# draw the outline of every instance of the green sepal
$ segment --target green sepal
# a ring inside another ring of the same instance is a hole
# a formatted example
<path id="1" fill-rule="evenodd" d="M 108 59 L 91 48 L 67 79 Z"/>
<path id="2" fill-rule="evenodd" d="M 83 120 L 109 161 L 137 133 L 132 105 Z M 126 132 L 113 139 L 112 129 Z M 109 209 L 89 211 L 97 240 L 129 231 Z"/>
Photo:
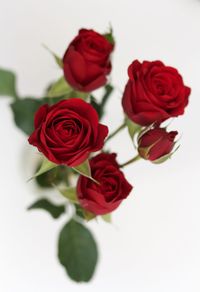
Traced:
<path id="1" fill-rule="evenodd" d="M 81 164 L 75 167 L 73 167 L 74 170 L 79 173 L 79 174 L 91 179 L 92 180 L 96 183 L 98 184 L 98 182 L 93 178 L 92 178 L 90 165 L 88 159 L 86 160 Z"/>
<path id="2" fill-rule="evenodd" d="M 45 45 L 43 43 L 43 46 L 54 58 L 57 64 L 60 68 L 63 68 L 63 62 L 61 58 L 50 49 Z"/>
<path id="3" fill-rule="evenodd" d="M 59 185 L 57 184 L 64 183 L 68 186 L 70 185 L 70 183 L 69 179 L 72 174 L 71 169 L 63 165 L 58 165 L 57 167 L 52 169 L 47 172 L 46 172 L 35 178 L 36 183 L 42 188 L 52 188 L 52 184 Z M 41 163 L 39 163 L 36 169 L 37 172 L 40 169 Z"/>
<path id="4" fill-rule="evenodd" d="M 71 94 L 67 96 L 73 98 L 80 98 L 84 100 L 88 100 L 86 99 L 91 95 L 87 92 L 83 92 L 71 89 L 73 90 L 69 93 Z"/>
<path id="5" fill-rule="evenodd" d="M 138 152 L 140 156 L 141 157 L 146 160 L 148 160 L 149 154 L 149 152 L 154 145 L 155 144 L 152 145 L 148 147 L 138 147 Z"/>
<path id="6" fill-rule="evenodd" d="M 138 152 L 143 159 L 148 160 L 149 158 L 149 154 L 151 150 L 161 139 L 162 138 L 160 138 L 152 144 L 150 146 L 146 147 L 140 147 L 140 143 L 139 142 L 140 138 L 142 138 L 142 134 L 143 135 L 147 132 L 146 128 L 141 134 L 140 132 L 140 136 L 138 138 Z"/>
<path id="7" fill-rule="evenodd" d="M 47 97 L 51 98 L 63 96 L 67 95 L 73 91 L 73 89 L 71 87 L 66 81 L 64 77 L 62 77 L 59 79 L 52 85 L 47 94 Z"/>
<path id="8" fill-rule="evenodd" d="M 66 187 L 68 188 L 60 187 L 56 186 L 56 188 L 60 193 L 61 194 L 71 202 L 73 203 L 77 203 L 78 201 L 77 197 L 76 188 L 74 187 Z"/>
<path id="9" fill-rule="evenodd" d="M 95 214 L 88 211 L 80 206 L 80 204 L 75 204 L 76 215 L 83 219 L 87 221 L 89 221 L 97 217 L 96 216 Z"/>
<path id="10" fill-rule="evenodd" d="M 51 170 L 56 167 L 58 166 L 58 165 L 50 161 L 46 158 L 44 157 L 41 165 L 38 171 L 35 173 L 33 177 L 32 177 L 27 181 L 29 181 L 45 173 L 50 170 Z"/>
<path id="11" fill-rule="evenodd" d="M 142 127 L 139 125 L 135 123 L 126 117 L 125 120 L 125 122 L 127 126 L 129 134 L 132 140 L 133 140 L 135 135 L 139 132 L 140 132 L 140 131 Z"/>
<path id="12" fill-rule="evenodd" d="M 109 42 L 113 45 L 115 44 L 115 40 L 113 34 L 113 29 L 111 25 L 110 24 L 109 31 L 103 35 L 108 41 Z"/>
<path id="13" fill-rule="evenodd" d="M 89 221 L 97 217 L 96 216 L 95 214 L 88 211 L 84 209 L 83 212 L 84 219 L 87 221 Z"/>
<path id="14" fill-rule="evenodd" d="M 101 217 L 103 220 L 104 221 L 108 223 L 111 223 L 112 222 L 111 213 L 109 213 L 107 214 L 101 215 Z"/>
<path id="15" fill-rule="evenodd" d="M 177 146 L 177 148 L 172 152 L 161 157 L 160 158 L 153 161 L 150 161 L 155 164 L 160 164 L 166 161 L 172 157 L 179 148 L 180 146 L 181 145 Z"/>
<path id="16" fill-rule="evenodd" d="M 149 154 L 151 150 L 160 140 L 159 138 L 158 140 L 151 145 L 147 147 L 142 147 L 138 146 L 138 152 L 140 156 L 141 157 L 146 160 L 150 159 L 149 158 Z"/>

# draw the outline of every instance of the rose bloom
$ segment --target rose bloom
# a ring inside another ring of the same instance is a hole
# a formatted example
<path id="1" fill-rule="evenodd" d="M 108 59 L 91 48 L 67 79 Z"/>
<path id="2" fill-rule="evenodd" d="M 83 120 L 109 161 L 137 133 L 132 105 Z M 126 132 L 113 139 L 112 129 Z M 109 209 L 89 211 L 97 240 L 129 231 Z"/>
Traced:
<path id="1" fill-rule="evenodd" d="M 34 123 L 35 129 L 31 136 L 28 139 L 29 143 L 37 147 L 39 151 L 43 153 L 49 160 L 57 164 L 64 164 L 73 167 L 79 165 L 87 159 L 90 153 L 100 150 L 103 146 L 104 140 L 108 133 L 108 127 L 101 124 L 99 124 L 97 112 L 95 110 L 91 105 L 79 98 L 73 98 L 61 101 L 52 106 L 46 105 L 41 106 L 35 115 Z"/>
<path id="2" fill-rule="evenodd" d="M 119 168 L 119 166 L 116 160 L 116 154 L 111 154 L 101 153 L 95 157 L 90 160 L 90 164 L 92 176 L 98 183 L 97 183 L 86 177 L 80 176 L 78 181 L 77 188 L 77 192 L 78 198 L 82 207 L 87 210 L 97 215 L 102 215 L 111 212 L 117 208 L 126 197 L 131 193 L 132 187 L 125 178 L 123 172 Z"/>
<path id="3" fill-rule="evenodd" d="M 65 53 L 63 58 L 64 70 L 64 75 L 67 82 L 74 88 L 80 91 L 89 92 L 94 90 L 106 84 L 107 80 L 106 76 L 110 73 L 111 69 L 110 55 L 113 50 L 114 45 L 109 42 L 104 36 L 98 33 L 93 30 L 81 29 L 78 34 L 70 44 Z"/>
<path id="4" fill-rule="evenodd" d="M 171 153 L 174 147 L 175 143 L 175 138 L 179 132 L 175 131 L 168 132 L 163 128 L 155 128 L 150 130 L 149 130 L 139 137 L 138 144 L 138 151 L 141 157 L 148 160 L 153 161 L 155 161 Z"/>
<path id="5" fill-rule="evenodd" d="M 146 126 L 156 122 L 161 122 L 169 118 L 178 116 L 183 114 L 185 108 L 188 103 L 188 98 L 190 94 L 190 88 L 184 85 L 182 77 L 176 69 L 165 65 L 160 61 L 152 61 L 154 62 L 145 61 L 141 63 L 136 59 L 128 68 L 128 74 L 129 78 L 124 91 L 122 103 L 125 114 L 126 113 L 130 120 L 142 126 Z"/>

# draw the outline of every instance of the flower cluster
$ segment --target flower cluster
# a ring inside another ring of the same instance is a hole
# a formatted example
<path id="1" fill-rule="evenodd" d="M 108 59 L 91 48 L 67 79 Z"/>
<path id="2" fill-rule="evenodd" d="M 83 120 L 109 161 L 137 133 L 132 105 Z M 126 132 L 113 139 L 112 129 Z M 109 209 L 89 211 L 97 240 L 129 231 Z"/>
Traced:
<path id="1" fill-rule="evenodd" d="M 73 92 L 62 100 L 51 106 L 47 104 L 40 107 L 35 115 L 35 130 L 29 138 L 29 143 L 35 146 L 52 162 L 58 165 L 65 165 L 69 167 L 76 167 L 84 163 L 90 156 L 94 152 L 102 150 L 108 133 L 108 127 L 99 123 L 98 113 L 89 102 L 89 93 L 94 90 L 106 84 L 108 75 L 111 70 L 111 54 L 114 48 L 114 41 L 92 30 L 82 29 L 70 44 L 63 57 L 63 74 L 69 85 L 75 90 L 88 93 L 88 101 L 73 96 Z M 170 118 L 182 115 L 187 104 L 190 92 L 190 88 L 184 85 L 182 77 L 176 69 L 165 65 L 160 61 L 145 61 L 141 62 L 134 60 L 128 69 L 129 79 L 125 87 L 122 99 L 122 105 L 127 118 L 132 123 L 137 124 L 139 129 L 138 142 L 138 155 L 143 158 L 155 162 L 163 161 L 170 157 L 174 148 L 177 131 L 167 132 L 165 128 L 161 128 L 161 123 Z M 77 197 L 82 208 L 97 215 L 110 213 L 119 206 L 122 201 L 130 194 L 132 187 L 125 178 L 116 159 L 116 153 L 101 153 L 90 159 L 89 164 L 91 171 L 91 177 L 81 175 L 78 180 L 77 187 Z"/>
<path id="2" fill-rule="evenodd" d="M 34 178 L 40 186 L 55 188 L 65 199 L 66 203 L 73 208 L 73 216 L 60 233 L 58 251 L 59 260 L 71 278 L 76 281 L 89 281 L 93 274 L 97 259 L 97 250 L 95 242 L 90 232 L 83 226 L 83 222 L 100 217 L 109 222 L 110 215 L 131 193 L 133 186 L 127 180 L 123 172 L 124 167 L 142 158 L 155 163 L 161 163 L 169 159 L 178 147 L 175 147 L 178 131 L 169 131 L 163 123 L 167 120 L 183 115 L 189 100 L 190 88 L 184 84 L 183 79 L 177 69 L 166 65 L 161 61 L 142 61 L 134 60 L 128 68 L 128 80 L 121 97 L 124 114 L 121 116 L 122 123 L 113 133 L 109 133 L 108 127 L 101 123 L 107 101 L 112 95 L 113 87 L 109 81 L 109 75 L 112 69 L 112 56 L 115 46 L 115 42 L 111 29 L 108 33 L 100 34 L 90 29 L 81 29 L 78 34 L 70 43 L 66 50 L 62 59 L 53 54 L 57 63 L 60 67 L 63 76 L 49 86 L 43 98 L 33 99 L 20 99 L 12 84 L 3 94 L 13 95 L 15 99 L 11 107 L 13 111 L 16 124 L 29 136 L 28 140 L 31 145 L 35 146 L 42 155 Z M 105 150 L 104 144 L 124 128 L 127 128 L 133 143 L 136 144 L 136 154 L 131 153 L 128 161 L 121 163 L 117 162 L 117 154 Z M 58 218 L 65 210 L 64 206 L 55 206 L 44 198 L 28 208 L 42 208 L 48 210 L 54 218 Z M 93 91 L 102 87 L 104 94 L 100 102 Z M 8 83 L 15 78 L 8 71 L 4 71 L 4 79 L 9 78 Z M 75 265 L 72 256 L 76 256 Z M 76 245 L 71 244 L 76 241 Z"/>

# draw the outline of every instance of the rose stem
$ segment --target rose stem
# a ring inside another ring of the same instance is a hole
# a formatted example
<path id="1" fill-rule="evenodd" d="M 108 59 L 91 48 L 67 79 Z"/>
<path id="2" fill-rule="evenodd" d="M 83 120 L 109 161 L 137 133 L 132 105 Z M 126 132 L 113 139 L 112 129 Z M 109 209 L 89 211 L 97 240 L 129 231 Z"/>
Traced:
<path id="1" fill-rule="evenodd" d="M 103 97 L 101 104 L 101 107 L 104 108 L 108 100 L 108 99 L 112 93 L 114 88 L 113 87 L 111 84 L 108 84 L 105 86 L 106 92 Z"/>
<path id="2" fill-rule="evenodd" d="M 120 168 L 122 168 L 128 165 L 137 161 L 141 158 L 140 155 L 136 155 L 136 156 L 124 163 L 120 165 Z"/>
<path id="3" fill-rule="evenodd" d="M 126 127 L 126 123 L 124 123 L 119 127 L 114 131 L 114 132 L 109 135 L 106 141 L 106 142 L 112 138 L 119 132 L 124 128 Z"/>

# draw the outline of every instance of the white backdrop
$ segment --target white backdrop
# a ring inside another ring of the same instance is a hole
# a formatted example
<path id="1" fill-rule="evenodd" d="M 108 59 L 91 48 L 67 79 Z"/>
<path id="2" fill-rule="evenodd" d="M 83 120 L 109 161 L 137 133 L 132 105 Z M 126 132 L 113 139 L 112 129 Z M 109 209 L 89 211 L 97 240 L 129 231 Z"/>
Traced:
<path id="1" fill-rule="evenodd" d="M 70 281 L 66 276 L 63 268 L 57 263 L 56 254 L 57 234 L 66 218 L 54 222 L 47 213 L 40 211 L 27 212 L 26 207 L 38 196 L 31 183 L 25 183 L 28 175 L 22 168 L 28 169 L 24 155 L 25 136 L 14 126 L 8 105 L 10 101 L 5 98 L 0 101 L 0 183 L 1 196 L 0 207 L 0 292 L 53 292 L 57 291 L 84 292 L 120 291 L 155 292 L 200 291 L 200 212 L 199 161 L 200 142 L 199 135 L 200 85 L 200 0 L 103 0 L 99 1 L 89 0 L 0 0 L 0 66 L 15 70 L 18 75 L 18 88 L 21 95 L 39 96 L 48 82 L 60 76 L 59 72 L 50 55 L 40 46 L 43 42 L 54 51 L 62 55 L 68 43 L 74 36 L 80 27 L 93 28 L 103 33 L 111 22 L 117 42 L 115 53 L 112 80 L 122 90 L 127 78 L 126 70 L 131 61 L 136 58 L 152 60 L 161 59 L 167 64 L 177 67 L 184 77 L 185 83 L 193 88 L 189 106 L 184 117 L 174 121 L 172 128 L 178 129 L 182 135 L 181 147 L 172 160 L 160 166 L 154 166 L 144 160 L 126 168 L 126 177 L 136 186 L 131 195 L 113 215 L 114 225 L 90 223 L 90 227 L 93 231 L 99 243 L 101 258 L 94 278 L 91 283 L 78 285 Z M 119 161 L 123 162 L 133 156 L 133 149 L 125 130 L 122 135 L 118 136 L 110 144 L 113 150 L 119 152 Z M 110 101 L 108 109 L 108 115 L 105 121 L 110 127 L 111 131 L 121 123 L 120 91 L 117 91 Z M 26 145 L 27 150 L 36 153 L 30 146 Z"/>

